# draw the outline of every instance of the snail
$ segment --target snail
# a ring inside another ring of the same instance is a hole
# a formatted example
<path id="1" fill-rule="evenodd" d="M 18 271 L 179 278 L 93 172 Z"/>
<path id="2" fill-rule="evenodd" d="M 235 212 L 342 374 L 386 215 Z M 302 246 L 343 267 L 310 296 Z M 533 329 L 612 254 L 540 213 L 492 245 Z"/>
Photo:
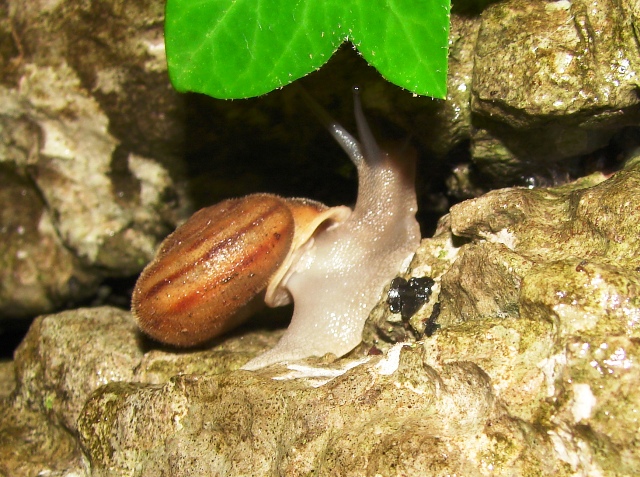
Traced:
<path id="1" fill-rule="evenodd" d="M 357 90 L 354 95 L 355 113 L 360 142 L 321 111 L 331 133 L 356 165 L 358 173 L 358 194 L 354 210 L 345 206 L 329 207 L 309 199 L 288 199 L 269 194 L 255 194 L 225 201 L 197 212 L 163 241 L 156 255 L 139 277 L 132 296 L 132 312 L 143 332 L 160 341 L 177 346 L 197 345 L 229 330 L 244 320 L 263 302 L 272 307 L 294 302 L 294 311 L 290 325 L 276 346 L 248 362 L 243 369 L 254 370 L 276 363 L 332 353 L 339 358 L 360 344 L 365 321 L 382 294 L 385 287 L 419 246 L 420 232 L 415 216 L 417 205 L 414 185 L 415 158 L 408 155 L 390 155 L 379 148 L 364 117 Z"/>

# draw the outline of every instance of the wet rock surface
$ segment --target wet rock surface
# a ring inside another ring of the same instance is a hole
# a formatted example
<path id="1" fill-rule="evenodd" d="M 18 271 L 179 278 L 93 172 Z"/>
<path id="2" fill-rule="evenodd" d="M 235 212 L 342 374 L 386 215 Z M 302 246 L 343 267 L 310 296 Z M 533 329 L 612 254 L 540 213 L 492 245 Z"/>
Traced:
<path id="1" fill-rule="evenodd" d="M 260 475 L 269 473 L 331 475 L 635 475 L 640 468 L 640 457 L 635 446 L 639 400 L 637 393 L 640 305 L 636 239 L 640 161 L 632 159 L 623 170 L 607 178 L 600 173 L 560 187 L 541 189 L 502 189 L 458 205 L 441 222 L 437 235 L 423 241 L 407 275 L 434 277 L 431 298 L 409 321 L 397 320 L 384 297 L 369 319 L 362 346 L 345 359 L 315 358 L 253 372 L 239 370 L 241 365 L 276 342 L 279 334 L 243 331 L 199 351 L 176 351 L 159 347 L 139 334 L 129 313 L 109 308 L 84 309 L 38 318 L 16 355 L 17 389 L 3 404 L 12 410 L 2 424 L 20 438 L 24 468 L 15 475 L 29 475 L 44 466 L 42 459 L 30 458 L 25 436 L 42 425 L 64 449 L 51 453 L 55 468 L 82 469 L 83 475 Z M 428 336 L 422 326 L 438 303 L 437 329 Z M 45 432 L 41 444 L 52 446 Z M 10 458 L 5 468 L 18 468 Z"/>
<path id="2" fill-rule="evenodd" d="M 635 24 L 634 3 L 615 0 L 600 2 L 595 7 L 588 1 L 531 2 L 516 0 L 494 4 L 484 11 L 475 50 L 471 105 L 477 127 L 472 134 L 472 152 L 475 164 L 492 177 L 513 176 L 518 169 L 527 170 L 527 163 L 535 164 L 539 171 L 546 166 L 550 170 L 566 167 L 577 157 L 590 153 L 606 145 L 617 130 L 625 126 L 638 124 L 639 105 L 636 91 L 638 80 L 638 46 L 634 32 Z"/>
<path id="3" fill-rule="evenodd" d="M 638 475 L 638 375 L 640 160 L 634 158 L 612 177 L 601 171 L 571 182 L 571 178 L 605 167 L 605 154 L 613 154 L 617 165 L 628 148 L 638 144 L 637 4 L 624 1 L 529 2 L 512 0 L 492 4 L 477 14 L 453 10 L 448 102 L 414 97 L 386 84 L 347 47 L 324 70 L 304 80 L 306 88 L 350 130 L 351 106 L 344 93 L 355 82 L 363 86 L 366 111 L 394 138 L 414 137 L 428 171 L 424 193 L 453 168 L 447 188 L 455 198 L 475 198 L 456 205 L 440 220 L 435 236 L 423 241 L 405 277 L 429 277 L 436 281 L 425 304 L 411 317 L 391 313 L 385 295 L 371 315 L 360 347 L 344 359 L 321 358 L 251 373 L 238 368 L 277 342 L 280 331 L 245 330 L 198 350 L 165 349 L 141 336 L 128 312 L 108 307 L 80 309 L 38 317 L 11 362 L 0 362 L 0 474 L 10 476 L 63 475 L 573 475 Z M 316 199 L 348 183 L 346 172 L 305 145 L 330 142 L 323 129 L 299 131 L 298 125 L 314 120 L 296 112 L 297 95 L 287 92 L 245 102 L 188 101 L 171 90 L 166 77 L 161 37 L 162 2 L 16 2 L 0 7 L 0 232 L 0 320 L 30 317 L 94 295 L 102 279 L 135 274 L 149 260 L 159 239 L 177 224 L 186 206 L 182 181 L 186 168 L 179 159 L 187 113 L 190 163 L 195 195 L 217 196 L 237 193 L 239 184 L 265 189 L 276 155 L 301 171 L 282 193 L 300 194 L 322 169 L 339 168 Z M 518 182 L 547 187 L 488 189 Z M 446 201 L 429 207 L 446 212 Z"/>
<path id="4" fill-rule="evenodd" d="M 578 475 L 633 475 L 637 470 L 637 454 L 629 434 L 618 434 L 615 415 L 635 429 L 635 415 L 640 405 L 635 391 L 625 384 L 636 378 L 635 356 L 640 309 L 637 241 L 627 239 L 638 233 L 638 181 L 640 170 L 637 158 L 629 161 L 627 167 L 608 179 L 599 173 L 557 188 L 497 190 L 455 206 L 441 222 L 436 237 L 424 241 L 408 273 L 413 276 L 435 277 L 434 299 L 407 322 L 402 322 L 381 303 L 370 318 L 372 326 L 365 335 L 364 349 L 388 350 L 390 343 L 422 337 L 428 356 L 437 362 L 453 360 L 473 361 L 492 378 L 493 390 L 512 416 L 544 429 L 552 443 L 555 457 Z M 437 322 L 440 327 L 432 338 L 424 337 L 425 323 L 431 320 L 436 301 L 439 308 Z M 624 466 L 616 468 L 613 462 L 623 458 Z"/>

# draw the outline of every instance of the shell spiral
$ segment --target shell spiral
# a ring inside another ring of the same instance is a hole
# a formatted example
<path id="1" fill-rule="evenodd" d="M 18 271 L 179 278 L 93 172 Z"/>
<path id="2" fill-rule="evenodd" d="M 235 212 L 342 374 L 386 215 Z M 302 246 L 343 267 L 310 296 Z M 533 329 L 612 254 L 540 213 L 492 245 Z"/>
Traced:
<path id="1" fill-rule="evenodd" d="M 257 194 L 241 198 L 228 200 L 196 212 L 192 217 L 164 240 L 155 258 L 143 271 L 135 287 L 132 299 L 132 311 L 141 329 L 150 336 L 162 342 L 178 346 L 190 346 L 202 343 L 232 328 L 247 317 L 255 306 L 259 306 L 259 295 L 266 287 L 271 277 L 287 256 L 293 239 L 294 226 L 292 213 L 280 197 L 264 194 Z"/>

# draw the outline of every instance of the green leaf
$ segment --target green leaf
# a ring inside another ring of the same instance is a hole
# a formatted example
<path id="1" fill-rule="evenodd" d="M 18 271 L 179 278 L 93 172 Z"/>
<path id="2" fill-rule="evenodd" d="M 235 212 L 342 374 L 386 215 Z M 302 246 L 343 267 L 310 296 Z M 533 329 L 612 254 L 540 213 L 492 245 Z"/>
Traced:
<path id="1" fill-rule="evenodd" d="M 444 98 L 446 93 L 447 54 L 450 0 L 167 0 L 165 36 L 169 74 L 176 89 L 204 93 L 217 98 L 237 98 L 261 95 L 291 82 L 317 69 L 327 62 L 343 41 L 349 40 L 356 46 L 366 60 L 388 80 L 417 94 Z"/>

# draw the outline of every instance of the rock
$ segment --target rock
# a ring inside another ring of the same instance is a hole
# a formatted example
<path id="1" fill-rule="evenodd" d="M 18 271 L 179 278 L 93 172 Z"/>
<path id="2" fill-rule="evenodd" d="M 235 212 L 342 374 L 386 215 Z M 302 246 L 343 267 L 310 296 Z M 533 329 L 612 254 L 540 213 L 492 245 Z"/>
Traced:
<path id="1" fill-rule="evenodd" d="M 474 161 L 483 172 L 493 178 L 508 178 L 513 181 L 524 170 L 528 174 L 561 169 L 572 158 L 592 152 L 605 146 L 616 132 L 628 125 L 637 125 L 640 113 L 637 95 L 638 47 L 635 36 L 637 18 L 633 2 L 609 0 L 594 8 L 588 1 L 529 2 L 524 0 L 494 3 L 483 12 L 475 52 L 472 86 L 472 112 L 477 129 L 472 135 L 472 152 Z"/>
<path id="2" fill-rule="evenodd" d="M 86 476 L 81 453 L 75 438 L 63 428 L 51 423 L 44 414 L 17 406 L 2 399 L 0 403 L 0 428 L 2 432 L 0 439 L 0 474 L 4 476 L 19 477 L 29 477 L 41 475 L 61 476 Z"/>
<path id="3" fill-rule="evenodd" d="M 432 338 L 422 337 L 430 362 L 471 361 L 491 376 L 494 393 L 509 411 L 509 415 L 546 429 L 558 461 L 564 462 L 578 475 L 636 475 L 640 461 L 633 440 L 637 429 L 634 416 L 639 402 L 635 387 L 637 340 L 640 331 L 639 244 L 634 238 L 638 233 L 640 163 L 637 157 L 629 160 L 625 168 L 608 178 L 599 173 L 560 187 L 533 189 L 520 188 L 497 190 L 453 207 L 449 216 L 442 219 L 436 237 L 424 241 L 407 275 L 431 274 L 439 283 L 433 290 L 441 310 L 438 319 L 440 329 Z M 374 346 L 385 351 L 392 342 L 421 335 L 420 323 L 427 319 L 432 311 L 423 309 L 408 324 L 400 324 L 386 311 L 372 314 L 371 326 L 386 333 L 365 335 L 364 349 Z M 451 247 L 458 236 L 466 239 L 458 248 Z"/>
<path id="4" fill-rule="evenodd" d="M 637 46 L 633 34 L 635 18 L 632 14 L 633 4 L 617 0 L 608 0 L 593 9 L 585 1 L 542 3 L 512 0 L 505 3 L 497 3 L 487 8 L 483 13 L 476 51 L 474 75 L 474 112 L 488 117 L 498 114 L 503 122 L 517 129 L 545 124 L 540 118 L 552 116 L 558 119 L 561 114 L 567 124 L 595 123 L 607 120 L 601 112 L 608 109 L 622 110 L 638 105 L 637 96 L 633 93 L 638 66 L 636 59 Z M 553 147 L 560 153 L 567 152 L 556 142 Z"/>
<path id="5" fill-rule="evenodd" d="M 617 267 L 627 274 L 637 271 L 640 250 L 636 241 L 631 239 L 638 230 L 638 208 L 633 191 L 640 190 L 640 162 L 637 157 L 628 161 L 627 167 L 608 178 L 598 172 L 567 185 L 550 188 L 509 188 L 492 191 L 478 198 L 465 201 L 453 207 L 449 215 L 443 218 L 433 239 L 424 240 L 408 272 L 410 276 L 429 276 L 437 280 L 431 304 L 420 310 L 412 320 L 409 329 L 421 336 L 423 325 L 432 312 L 435 301 L 440 303 L 438 322 L 442 327 L 469 321 L 520 316 L 522 311 L 522 281 L 544 264 L 566 261 L 575 267 L 584 262 Z M 370 319 L 378 330 L 386 330 L 385 339 L 396 342 L 407 336 L 406 331 L 383 305 Z M 375 345 L 375 334 L 369 335 L 365 329 L 365 343 Z"/>
<path id="6" fill-rule="evenodd" d="M 640 458 L 635 447 L 638 369 L 636 344 L 640 327 L 640 305 L 636 239 L 640 161 L 632 159 L 625 169 L 609 177 L 598 174 L 555 188 L 498 190 L 460 204 L 441 220 L 435 237 L 424 240 L 406 276 L 430 276 L 436 280 L 431 300 L 408 321 L 396 320 L 383 299 L 368 321 L 363 345 L 346 358 L 315 358 L 248 373 L 238 367 L 276 342 L 280 334 L 246 330 L 212 343 L 209 348 L 189 352 L 166 349 L 141 338 L 128 313 L 110 308 L 86 309 L 38 318 L 16 355 L 17 390 L 7 403 L 31 416 L 47 416 L 43 424 L 51 433 L 63 428 L 77 435 L 83 458 L 70 450 L 59 459 L 60 466 L 73 468 L 86 458 L 92 476 L 128 475 L 133 469 L 146 474 L 197 475 L 289 475 L 366 473 L 372 475 L 634 475 L 640 466 Z M 34 424 L 28 420 L 2 424 L 27 435 Z M 436 304 L 441 310 L 429 335 L 424 321 L 432 320 Z"/>
<path id="7" fill-rule="evenodd" d="M 0 228 L 3 238 L 0 243 L 0 315 L 7 317 L 27 317 L 62 306 L 72 299 L 79 299 L 87 296 L 94 292 L 99 282 L 97 274 L 93 273 L 67 248 L 59 237 L 45 203 L 29 178 L 19 172 L 14 166 L 0 165 L 0 204 L 12 204 L 3 208 L 0 214 Z"/>
<path id="8" fill-rule="evenodd" d="M 0 360 L 0 399 L 5 399 L 9 397 L 13 392 L 15 388 L 16 383 L 15 378 L 15 367 L 13 361 L 7 360 Z"/>
<path id="9" fill-rule="evenodd" d="M 55 68 L 63 65 L 72 70 L 79 80 L 80 88 L 95 100 L 101 113 L 109 118 L 109 131 L 120 144 L 121 152 L 125 157 L 130 154 L 157 159 L 177 173 L 180 167 L 175 156 L 182 140 L 184 112 L 182 97 L 172 89 L 167 79 L 163 35 L 164 5 L 148 0 L 132 3 L 113 0 L 96 3 L 73 1 L 62 4 L 31 0 L 27 2 L 9 0 L 14 45 L 22 52 L 22 57 L 13 57 L 14 74 L 20 79 L 25 66 Z"/>
<path id="10" fill-rule="evenodd" d="M 75 431 L 77 418 L 89 395 L 100 386 L 113 381 L 133 381 L 134 369 L 140 364 L 143 354 L 137 329 L 129 313 L 112 308 L 75 309 L 55 315 L 41 316 L 35 320 L 27 335 L 15 353 L 15 364 L 18 381 L 16 400 L 24 406 L 48 415 L 54 422 L 58 422 L 71 431 Z"/>
<path id="11" fill-rule="evenodd" d="M 33 180 L 44 199 L 55 226 L 67 247 L 71 248 L 84 263 L 91 266 L 99 266 L 126 274 L 134 273 L 152 255 L 158 236 L 166 232 L 166 226 L 160 222 L 161 217 L 169 218 L 167 205 L 162 203 L 172 186 L 168 172 L 148 159 L 132 155 L 124 159 L 130 175 L 131 190 L 121 193 L 112 175 L 116 173 L 114 163 L 120 157 L 116 150 L 119 142 L 108 133 L 108 119 L 100 110 L 98 104 L 83 91 L 73 70 L 63 66 L 56 68 L 36 68 L 27 68 L 18 92 L 5 91 L 7 101 L 13 108 L 5 110 L 7 115 L 20 120 L 26 116 L 39 127 L 39 135 L 43 138 L 41 147 L 31 151 L 26 164 L 20 164 Z"/>
<path id="12" fill-rule="evenodd" d="M 534 456 L 536 452 L 525 448 L 521 431 L 494 407 L 486 374 L 472 363 L 453 363 L 436 370 L 424 365 L 424 352 L 419 348 L 401 351 L 399 347 L 388 357 L 376 357 L 319 387 L 309 386 L 304 379 L 272 380 L 260 373 L 238 372 L 221 375 L 178 377 L 163 386 L 133 386 L 129 384 L 114 384 L 101 388 L 87 404 L 79 423 L 82 445 L 91 458 L 93 475 L 122 475 L 134 466 L 148 473 L 158 473 L 171 467 L 173 475 L 263 475 L 276 471 L 293 476 L 314 472 L 318 475 L 367 471 L 370 475 L 420 474 L 429 469 L 450 469 L 459 472 L 472 470 L 471 453 L 481 451 L 499 454 L 506 466 L 526 455 Z M 501 427 L 515 438 L 516 452 L 502 453 L 497 435 L 486 423 L 501 420 Z M 453 449 L 463 453 L 463 459 L 437 459 Z M 134 408 L 136 412 L 135 425 L 129 420 Z M 475 442 L 470 446 L 462 445 L 467 438 Z"/>
<path id="13" fill-rule="evenodd" d="M 627 167 L 606 180 L 602 174 L 593 174 L 564 187 L 530 189 L 518 188 L 493 191 L 477 199 L 468 200 L 451 208 L 451 231 L 456 235 L 500 244 L 530 260 L 554 261 L 568 258 L 581 259 L 591 259 L 620 265 L 633 269 L 639 265 L 638 246 L 630 237 L 637 232 L 637 223 L 640 218 L 632 191 L 638 190 L 639 182 L 640 161 L 632 160 Z"/>
<path id="14" fill-rule="evenodd" d="M 0 180 L 9 185 L 0 198 L 3 211 L 0 226 L 5 234 L 0 297 L 1 318 L 28 318 L 85 300 L 94 295 L 104 277 L 128 277 L 139 272 L 152 256 L 158 243 L 185 216 L 184 186 L 177 186 L 183 167 L 178 159 L 178 149 L 183 137 L 183 113 L 181 96 L 172 91 L 166 75 L 162 34 L 163 7 L 152 2 L 130 6 L 113 2 L 85 4 L 81 2 L 50 3 L 36 1 L 7 3 L 0 26 L 3 39 L 0 94 Z M 20 208 L 7 206 L 22 201 Z M 24 200 L 17 199 L 16 194 L 23 194 Z M 55 277 L 49 270 L 60 272 Z"/>
<path id="15" fill-rule="evenodd" d="M 545 319 L 551 321 L 558 336 L 557 354 L 549 357 L 543 364 L 552 379 L 548 394 L 556 409 L 544 416 L 551 424 L 548 432 L 558 455 L 573 467 L 590 476 L 597 471 L 616 475 L 636 475 L 640 470 L 640 454 L 635 443 L 637 433 L 636 416 L 640 396 L 636 384 L 640 370 L 636 364 L 639 356 L 638 339 L 640 335 L 640 277 L 624 268 L 584 261 L 560 261 L 538 267 L 525 277 L 521 293 L 521 316 L 526 319 Z"/>
<path id="16" fill-rule="evenodd" d="M 146 350 L 151 344 L 139 331 L 130 313 L 110 307 L 84 308 L 38 317 L 31 326 L 27 335 L 16 351 L 14 364 L 17 377 L 17 386 L 15 398 L 20 404 L 47 414 L 70 430 L 75 431 L 77 418 L 89 395 L 100 386 L 114 381 L 123 382 L 164 383 L 174 376 L 180 374 L 196 374 L 221 373 L 238 368 L 265 347 L 273 345 L 277 337 L 271 338 L 248 334 L 239 342 L 224 343 L 212 350 L 186 353 L 166 351 L 161 349 Z M 78 358 L 69 360 L 70 355 Z"/>
<path id="17" fill-rule="evenodd" d="M 637 333 L 632 337 L 617 335 L 605 335 L 577 336 L 572 338 L 565 349 L 567 364 L 559 376 L 554 399 L 563 404 L 552 418 L 555 425 L 549 434 L 558 452 L 566 456 L 567 462 L 582 464 L 586 470 L 601 470 L 612 475 L 637 475 L 640 470 L 636 442 L 637 428 L 636 421 L 637 405 L 640 400 L 637 387 L 638 369 L 630 362 L 637 362 L 639 355 Z M 566 422 L 572 423 L 573 439 L 568 438 L 566 431 Z"/>
<path id="18" fill-rule="evenodd" d="M 478 32 L 481 24 L 476 16 L 458 15 L 454 13 L 451 17 L 451 22 L 449 46 L 449 58 L 446 101 L 440 102 L 428 109 L 428 104 L 420 104 L 420 109 L 416 108 L 418 100 L 408 101 L 400 101 L 398 107 L 402 107 L 406 111 L 414 114 L 414 133 L 419 139 L 423 148 L 432 151 L 439 157 L 444 157 L 453 149 L 470 138 L 472 133 L 471 104 L 472 85 L 474 62 L 474 52 L 476 47 Z M 425 110 L 431 112 L 435 117 L 425 117 Z M 388 114 L 392 114 L 392 105 Z"/>

